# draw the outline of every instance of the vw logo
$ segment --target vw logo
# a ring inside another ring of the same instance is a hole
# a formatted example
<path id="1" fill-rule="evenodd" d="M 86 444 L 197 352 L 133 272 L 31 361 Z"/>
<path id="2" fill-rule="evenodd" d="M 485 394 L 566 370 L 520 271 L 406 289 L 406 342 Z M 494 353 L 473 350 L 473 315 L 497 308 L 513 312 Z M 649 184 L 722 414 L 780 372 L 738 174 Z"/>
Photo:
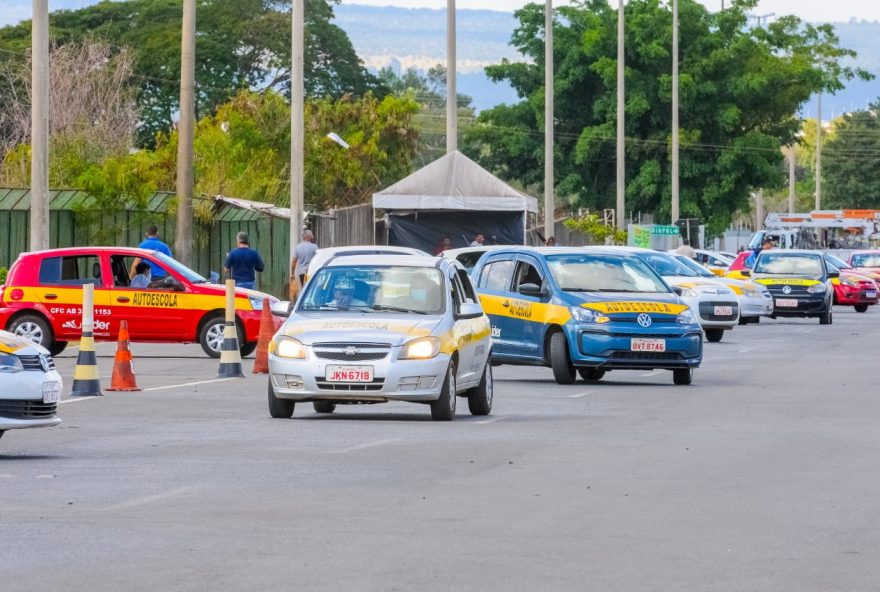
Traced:
<path id="1" fill-rule="evenodd" d="M 358 353 L 358 349 L 356 347 L 352 346 L 347 346 L 343 351 L 344 355 L 349 356 L 353 356 L 357 354 Z"/>
<path id="2" fill-rule="evenodd" d="M 643 313 L 638 315 L 637 320 L 638 323 L 641 327 L 646 328 L 650 327 L 652 324 L 652 318 L 647 314 Z"/>
<path id="3" fill-rule="evenodd" d="M 791 293 L 792 290 L 790 286 L 787 285 L 782 288 L 782 292 L 787 295 Z"/>

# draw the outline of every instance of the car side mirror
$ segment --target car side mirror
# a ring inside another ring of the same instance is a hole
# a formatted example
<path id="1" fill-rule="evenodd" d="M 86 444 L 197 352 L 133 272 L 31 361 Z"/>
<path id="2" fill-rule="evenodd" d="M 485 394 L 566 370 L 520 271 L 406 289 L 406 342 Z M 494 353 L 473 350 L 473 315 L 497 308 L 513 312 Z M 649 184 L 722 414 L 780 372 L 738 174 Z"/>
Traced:
<path id="1" fill-rule="evenodd" d="M 456 316 L 459 319 L 468 319 L 481 317 L 484 313 L 480 304 L 471 302 L 467 302 L 462 304 Z"/>
<path id="2" fill-rule="evenodd" d="M 833 279 L 841 277 L 839 271 L 829 271 L 827 275 L 829 279 Z"/>
<path id="3" fill-rule="evenodd" d="M 682 296 L 684 292 L 684 289 L 679 286 L 672 286 L 672 288 L 673 292 L 677 294 L 678 296 Z"/>
<path id="4" fill-rule="evenodd" d="M 745 277 L 750 277 L 751 275 L 751 270 L 745 269 L 744 269 L 739 272 Z"/>
<path id="5" fill-rule="evenodd" d="M 270 308 L 273 315 L 283 317 L 289 317 L 292 307 L 292 303 L 289 301 L 279 301 L 272 304 Z"/>
<path id="6" fill-rule="evenodd" d="M 523 295 L 533 297 L 542 297 L 544 294 L 542 288 L 536 284 L 530 283 L 526 283 L 519 286 L 518 292 Z"/>

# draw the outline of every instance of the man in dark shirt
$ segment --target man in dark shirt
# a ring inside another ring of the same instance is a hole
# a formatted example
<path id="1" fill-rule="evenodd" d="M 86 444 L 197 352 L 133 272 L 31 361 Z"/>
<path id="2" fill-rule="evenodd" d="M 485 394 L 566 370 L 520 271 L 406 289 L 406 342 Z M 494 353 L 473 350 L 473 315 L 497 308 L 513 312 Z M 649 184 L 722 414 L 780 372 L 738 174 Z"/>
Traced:
<path id="1" fill-rule="evenodd" d="M 249 289 L 253 289 L 255 284 L 255 272 L 263 272 L 264 268 L 264 264 L 258 252 L 249 247 L 249 238 L 247 232 L 239 232 L 237 235 L 237 248 L 229 252 L 224 265 L 227 276 L 235 281 L 237 287 Z"/>

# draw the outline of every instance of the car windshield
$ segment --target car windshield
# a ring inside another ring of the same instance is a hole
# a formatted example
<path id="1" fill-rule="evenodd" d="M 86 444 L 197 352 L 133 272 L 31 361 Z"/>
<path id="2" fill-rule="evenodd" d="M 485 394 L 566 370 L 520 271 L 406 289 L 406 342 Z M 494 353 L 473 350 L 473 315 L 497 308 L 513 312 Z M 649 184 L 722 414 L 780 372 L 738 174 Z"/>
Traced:
<path id="1" fill-rule="evenodd" d="M 444 280 L 440 271 L 434 268 L 403 266 L 333 266 L 322 268 L 309 283 L 298 310 L 302 312 L 318 311 L 391 312 L 423 314 L 441 314 L 445 309 Z"/>
<path id="2" fill-rule="evenodd" d="M 205 283 L 208 281 L 202 276 L 178 261 L 162 253 L 157 252 L 153 254 L 162 264 L 172 269 L 192 283 Z"/>
<path id="3" fill-rule="evenodd" d="M 677 260 L 701 277 L 716 277 L 715 275 L 698 263 L 688 257 L 683 255 L 676 256 Z"/>
<path id="4" fill-rule="evenodd" d="M 852 267 L 841 259 L 835 256 L 830 254 L 825 255 L 826 264 L 835 268 L 838 270 L 852 269 L 850 268 Z"/>
<path id="5" fill-rule="evenodd" d="M 795 254 L 780 252 L 769 252 L 765 251 L 758 258 L 753 271 L 758 274 L 792 275 L 807 276 L 821 276 L 823 272 L 822 268 L 821 259 L 818 255 L 802 254 Z"/>
<path id="6" fill-rule="evenodd" d="M 668 293 L 669 289 L 649 267 L 635 257 L 608 255 L 574 254 L 550 255 L 546 257 L 547 264 L 556 282 L 562 291 L 583 292 L 628 292 L 651 293 Z"/>
<path id="7" fill-rule="evenodd" d="M 665 253 L 653 252 L 648 253 L 638 253 L 637 256 L 650 266 L 655 272 L 664 277 L 673 276 L 698 277 L 698 273 L 687 266 L 671 255 Z"/>
<path id="8" fill-rule="evenodd" d="M 860 254 L 853 254 L 851 258 L 851 265 L 855 267 L 880 267 L 880 253 L 862 253 Z"/>

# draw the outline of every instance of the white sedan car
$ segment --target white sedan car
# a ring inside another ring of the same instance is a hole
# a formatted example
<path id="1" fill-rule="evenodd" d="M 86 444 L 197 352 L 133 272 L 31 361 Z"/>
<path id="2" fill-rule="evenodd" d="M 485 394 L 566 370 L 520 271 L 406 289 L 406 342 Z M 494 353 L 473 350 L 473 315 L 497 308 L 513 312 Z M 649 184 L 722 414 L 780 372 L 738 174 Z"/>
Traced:
<path id="1" fill-rule="evenodd" d="M 724 277 L 718 277 L 695 261 L 683 255 L 676 255 L 677 259 L 695 272 L 699 276 L 724 285 L 734 291 L 740 301 L 740 324 L 756 323 L 760 322 L 760 317 L 773 315 L 774 305 L 772 296 L 767 288 L 759 284 L 749 281 L 745 281 Z"/>
<path id="2" fill-rule="evenodd" d="M 387 255 L 338 257 L 324 265 L 308 283 L 293 312 L 270 343 L 268 398 L 270 416 L 278 418 L 291 418 L 296 402 L 311 402 L 318 413 L 332 413 L 338 405 L 403 401 L 429 404 L 433 420 L 453 420 L 458 397 L 466 397 L 472 415 L 488 415 L 492 409 L 493 387 L 491 363 L 491 327 L 465 269 L 457 262 L 429 257 Z"/>
<path id="3" fill-rule="evenodd" d="M 322 248 L 317 250 L 308 267 L 305 277 L 306 281 L 328 262 L 338 257 L 344 256 L 367 255 L 406 255 L 429 256 L 429 254 L 421 250 L 408 247 L 377 245 L 365 245 L 363 246 L 351 246 Z"/>
<path id="4" fill-rule="evenodd" d="M 48 351 L 33 342 L 4 331 L 0 331 L 0 438 L 6 430 L 53 426 L 62 422 L 56 415 L 56 410 L 60 399 L 62 384 L 60 375 L 55 371 L 54 362 Z"/>

